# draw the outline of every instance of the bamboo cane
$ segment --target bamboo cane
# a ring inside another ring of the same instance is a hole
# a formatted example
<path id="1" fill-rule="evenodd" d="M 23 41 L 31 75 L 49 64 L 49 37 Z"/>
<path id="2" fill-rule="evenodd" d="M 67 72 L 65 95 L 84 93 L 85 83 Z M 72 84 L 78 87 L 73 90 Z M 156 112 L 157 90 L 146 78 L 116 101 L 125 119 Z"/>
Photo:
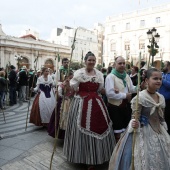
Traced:
<path id="1" fill-rule="evenodd" d="M 147 64 L 147 71 L 149 68 L 151 56 L 151 54 L 149 54 L 149 58 Z"/>
<path id="2" fill-rule="evenodd" d="M 138 120 L 139 110 L 139 94 L 140 80 L 140 69 L 138 72 L 138 79 L 137 92 L 136 103 L 135 118 L 136 122 Z M 135 147 L 136 133 L 136 129 L 134 128 L 133 134 L 132 149 L 132 158 L 131 165 L 131 169 L 134 170 L 134 151 Z M 140 51 L 138 63 L 138 67 L 140 68 L 141 58 L 141 53 Z"/>
<path id="3" fill-rule="evenodd" d="M 58 131 L 59 127 L 57 130 L 57 104 L 56 104 L 55 111 L 55 128 L 54 126 L 55 130 L 55 137 L 53 151 L 51 157 L 50 166 L 50 170 L 51 170 L 52 166 L 52 162 L 54 154 L 55 151 L 57 146 L 57 141 Z M 56 62 L 56 102 L 58 101 L 58 94 L 57 96 L 58 89 L 57 91 L 58 83 L 58 62 L 59 58 L 58 60 L 59 55 L 57 56 L 56 57 L 57 61 Z"/>
<path id="4" fill-rule="evenodd" d="M 6 90 L 6 106 L 9 105 L 9 94 L 8 96 L 9 89 L 7 88 L 9 88 L 8 84 L 9 80 L 8 82 L 8 76 L 9 72 L 8 67 L 9 67 L 7 63 L 6 68 L 7 79 Z"/>
<path id="5" fill-rule="evenodd" d="M 83 68 L 83 51 L 82 49 L 82 53 L 81 64 L 81 68 Z"/>
<path id="6" fill-rule="evenodd" d="M 30 93 L 28 104 L 27 113 L 26 121 L 25 132 L 27 130 L 28 118 L 29 110 L 31 97 L 32 93 L 32 89 L 34 85 L 34 82 L 36 73 L 37 63 L 38 63 L 39 51 L 38 54 L 34 62 L 35 64 L 35 72 L 33 78 L 33 80 Z"/>
<path id="7" fill-rule="evenodd" d="M 50 170 L 52 170 L 52 163 L 54 155 L 55 150 L 56 152 L 57 144 L 57 139 L 59 131 L 60 120 L 59 122 L 57 132 L 57 134 L 55 130 L 56 135 L 55 133 L 55 139 L 54 143 L 53 150 L 51 157 L 50 164 Z M 75 48 L 75 43 L 76 39 L 77 27 L 75 31 L 73 43 L 71 47 L 72 49 L 71 53 L 70 62 L 68 66 L 68 71 L 66 75 L 66 76 L 69 75 L 70 71 L 70 64 L 72 60 L 72 58 L 73 52 Z M 66 88 L 64 86 L 64 91 L 63 100 L 60 113 L 59 117 L 61 117 L 63 111 L 64 103 L 65 96 L 66 92 Z M 55 119 L 55 125 L 56 123 L 57 119 L 56 121 L 57 114 L 57 111 L 56 110 Z"/>

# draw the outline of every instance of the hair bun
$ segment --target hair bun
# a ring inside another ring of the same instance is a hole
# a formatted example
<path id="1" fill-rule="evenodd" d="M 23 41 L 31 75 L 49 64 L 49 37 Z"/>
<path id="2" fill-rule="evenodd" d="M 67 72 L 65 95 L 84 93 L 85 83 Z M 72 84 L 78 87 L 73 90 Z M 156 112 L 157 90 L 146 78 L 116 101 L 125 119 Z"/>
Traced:
<path id="1" fill-rule="evenodd" d="M 87 60 L 89 56 L 94 56 L 95 58 L 95 55 L 90 51 L 88 52 L 87 53 L 85 56 L 84 60 Z"/>

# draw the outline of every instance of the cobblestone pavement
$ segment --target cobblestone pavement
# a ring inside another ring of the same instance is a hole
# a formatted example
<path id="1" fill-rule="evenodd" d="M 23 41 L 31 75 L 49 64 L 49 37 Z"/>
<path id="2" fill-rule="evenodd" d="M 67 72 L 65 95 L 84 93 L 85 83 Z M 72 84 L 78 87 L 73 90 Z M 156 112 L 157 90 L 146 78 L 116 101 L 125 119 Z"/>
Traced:
<path id="1" fill-rule="evenodd" d="M 0 161 L 2 165 L 4 162 L 4 165 L 0 166 L 0 170 L 48 170 L 50 166 L 50 161 L 52 153 L 54 143 L 54 139 L 48 136 L 45 129 L 31 133 L 22 135 L 15 137 L 4 139 L 0 141 Z M 62 150 L 63 146 L 63 141 L 58 139 L 57 144 L 57 148 L 53 159 L 52 170 L 85 170 L 87 169 L 85 165 L 82 165 L 72 164 L 66 161 L 66 159 L 63 154 Z M 108 164 L 104 164 L 96 167 L 96 170 L 106 170 L 108 166 Z"/>
<path id="2" fill-rule="evenodd" d="M 6 109 L 5 112 L 6 123 L 4 122 L 2 113 L 0 111 L 0 133 L 1 137 L 0 144 L 0 170 L 49 170 L 52 151 L 53 149 L 54 139 L 49 136 L 44 128 L 38 128 L 31 124 L 28 124 L 27 132 L 25 129 L 25 124 L 27 111 L 28 103 L 19 103 L 13 106 Z M 85 165 L 72 164 L 66 161 L 66 159 L 63 154 L 62 149 L 63 145 L 63 141 L 59 140 L 57 142 L 57 148 L 54 157 L 52 167 L 53 170 L 85 170 L 87 169 Z M 104 170 L 108 169 L 108 163 L 96 167 L 96 170 Z"/>
<path id="3" fill-rule="evenodd" d="M 32 124 L 28 123 L 27 129 L 25 132 L 26 120 L 28 108 L 28 102 L 18 102 L 16 105 L 8 107 L 4 111 L 6 122 L 5 124 L 4 119 L 2 112 L 2 110 L 0 110 L 0 137 L 2 138 L 6 138 L 16 136 L 22 134 L 29 133 L 42 128 L 43 127 L 37 127 Z M 33 99 L 32 97 L 30 104 L 29 111 L 30 111 L 32 105 Z"/>

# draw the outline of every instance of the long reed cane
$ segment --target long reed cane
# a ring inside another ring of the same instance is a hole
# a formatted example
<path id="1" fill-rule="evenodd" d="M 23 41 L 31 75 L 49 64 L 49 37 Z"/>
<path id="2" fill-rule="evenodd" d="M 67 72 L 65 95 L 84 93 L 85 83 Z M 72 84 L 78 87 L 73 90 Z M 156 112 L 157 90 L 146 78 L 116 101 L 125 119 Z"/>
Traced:
<path id="1" fill-rule="evenodd" d="M 52 163 L 54 155 L 55 150 L 56 152 L 57 144 L 57 140 L 59 132 L 59 130 L 60 120 L 59 122 L 57 132 L 55 130 L 55 139 L 54 143 L 53 150 L 51 157 L 50 164 L 50 170 L 52 170 Z M 71 47 L 72 49 L 71 53 L 70 62 L 68 66 L 68 71 L 66 75 L 66 76 L 69 75 L 70 71 L 70 66 L 72 59 L 73 52 L 75 48 L 76 35 L 78 27 L 75 31 L 73 43 Z M 64 91 L 63 100 L 60 113 L 58 114 L 60 114 L 59 117 L 61 117 L 63 111 L 64 103 L 65 96 L 66 92 L 66 88 L 64 86 Z M 55 110 L 55 126 L 56 124 L 57 118 L 56 120 L 57 114 L 57 107 Z"/>
<path id="2" fill-rule="evenodd" d="M 138 73 L 138 77 L 137 92 L 136 100 L 136 104 L 135 108 L 136 106 L 135 113 L 135 120 L 137 121 L 138 120 L 139 110 L 139 94 L 140 80 L 140 69 L 139 69 Z M 132 149 L 132 158 L 131 165 L 131 169 L 134 170 L 134 151 L 135 147 L 136 135 L 136 128 L 134 128 L 133 134 Z M 140 68 L 141 58 L 141 53 L 140 51 L 138 63 L 138 68 Z"/>
<path id="3" fill-rule="evenodd" d="M 6 91 L 6 106 L 9 105 L 9 94 L 8 96 L 9 92 L 8 94 L 9 90 L 8 88 L 9 88 L 8 84 L 9 82 L 7 78 Z M 7 77 L 8 78 L 9 71 L 9 67 L 7 63 L 6 67 L 6 71 Z"/>
<path id="4" fill-rule="evenodd" d="M 30 106 L 30 102 L 32 93 L 32 89 L 34 85 L 35 78 L 36 74 L 37 62 L 38 64 L 39 51 L 38 54 L 34 62 L 35 64 L 35 72 L 33 78 L 31 89 L 29 98 L 27 112 L 26 121 L 25 132 L 27 130 L 28 118 L 29 110 Z"/>
<path id="5" fill-rule="evenodd" d="M 58 84 L 58 67 L 59 57 L 59 53 L 57 57 L 56 55 L 57 62 L 56 60 L 56 100 L 55 115 L 55 126 L 54 124 L 55 132 L 55 137 L 53 151 L 51 156 L 50 165 L 50 170 L 51 170 L 52 166 L 52 162 L 54 154 L 55 151 L 57 146 L 57 141 L 58 131 L 59 127 L 57 130 L 57 111 L 58 107 L 57 106 L 58 96 L 57 92 L 58 94 L 58 88 L 57 90 Z"/>
<path id="6" fill-rule="evenodd" d="M 147 64 L 147 71 L 149 69 L 150 65 L 151 54 L 149 54 L 149 58 Z"/>

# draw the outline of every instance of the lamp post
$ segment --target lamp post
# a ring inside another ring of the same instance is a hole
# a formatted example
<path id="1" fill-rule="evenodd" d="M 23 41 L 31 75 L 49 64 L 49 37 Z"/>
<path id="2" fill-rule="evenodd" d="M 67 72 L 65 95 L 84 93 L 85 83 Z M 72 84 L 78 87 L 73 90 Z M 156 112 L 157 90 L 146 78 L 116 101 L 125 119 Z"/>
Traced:
<path id="1" fill-rule="evenodd" d="M 17 62 L 17 65 L 19 71 L 20 63 L 20 62 L 23 58 L 20 54 L 19 55 L 15 55 L 15 57 L 14 57 Z"/>
<path id="2" fill-rule="evenodd" d="M 126 54 L 126 59 L 125 57 L 126 65 L 126 69 L 128 69 L 128 62 L 130 54 L 130 51 L 128 46 L 125 46 Z"/>
<path id="3" fill-rule="evenodd" d="M 159 42 L 160 36 L 158 33 L 155 32 L 158 31 L 154 28 L 150 30 L 148 30 L 147 34 L 149 41 L 149 42 L 152 44 L 147 46 L 149 50 L 149 52 L 152 57 L 152 65 L 153 67 L 154 57 L 158 52 L 159 45 L 158 47 L 157 43 Z"/>

